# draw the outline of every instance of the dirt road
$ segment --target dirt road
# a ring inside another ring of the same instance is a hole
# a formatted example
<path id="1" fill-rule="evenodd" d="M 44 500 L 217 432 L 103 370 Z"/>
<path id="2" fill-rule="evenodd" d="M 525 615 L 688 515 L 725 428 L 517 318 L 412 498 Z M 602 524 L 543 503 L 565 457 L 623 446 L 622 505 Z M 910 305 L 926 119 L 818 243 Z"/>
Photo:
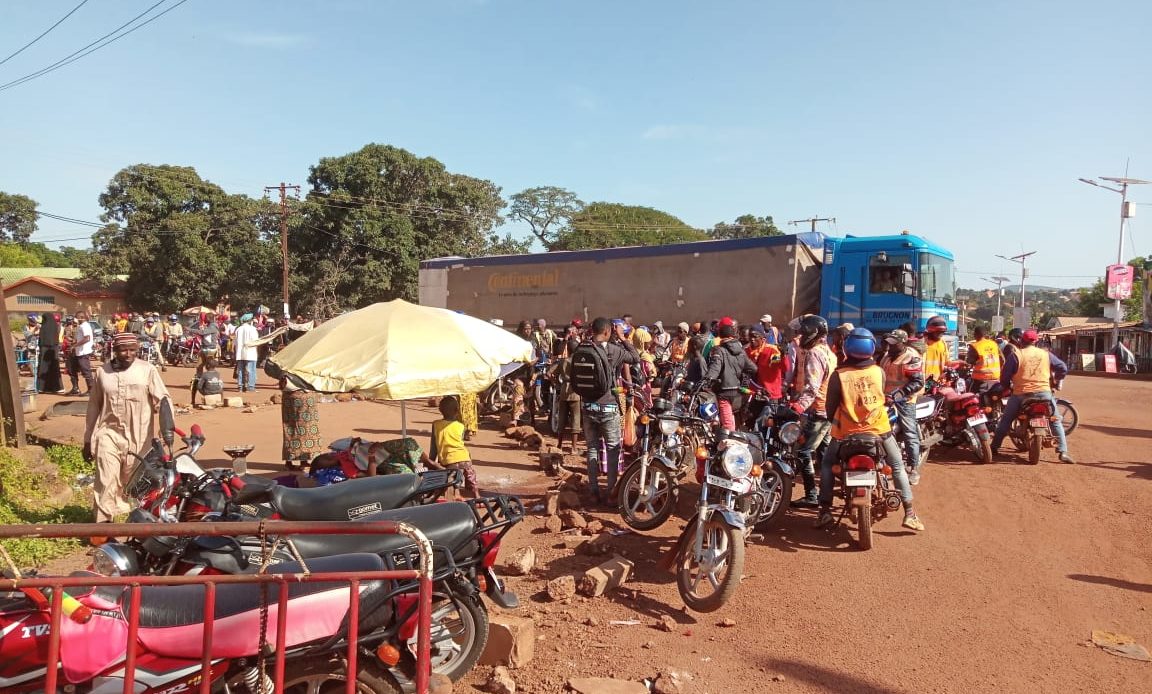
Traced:
<path id="1" fill-rule="evenodd" d="M 618 550 L 636 563 L 636 574 L 625 590 L 594 600 L 578 598 L 567 604 L 551 603 L 539 593 L 547 579 L 566 573 L 578 575 L 599 561 L 556 548 L 557 537 L 543 531 L 543 518 L 530 517 L 507 538 L 504 554 L 522 545 L 536 546 L 539 560 L 535 575 L 508 580 L 523 600 L 517 614 L 534 616 L 538 636 L 535 660 L 514 673 L 522 693 L 562 692 L 567 678 L 578 675 L 611 676 L 637 681 L 670 666 L 694 674 L 685 691 L 706 692 L 1145 692 L 1152 691 L 1152 664 L 1118 658 L 1084 644 L 1094 628 L 1126 633 L 1152 648 L 1152 415 L 1152 383 L 1071 377 L 1064 392 L 1080 409 L 1081 425 L 1069 442 L 1080 465 L 1058 465 L 1051 450 L 1037 468 L 1021 464 L 974 465 L 964 456 L 943 452 L 933 460 L 915 492 L 917 508 L 928 527 L 918 536 L 901 530 L 896 516 L 879 523 L 873 551 L 855 552 L 847 526 L 834 533 L 811 528 L 812 514 L 796 513 L 748 549 L 745 579 L 733 601 L 717 614 L 701 615 L 684 612 L 671 577 L 653 566 L 682 524 L 673 521 L 655 533 L 619 537 Z M 270 471 L 279 467 L 279 407 L 265 406 L 250 414 L 226 409 L 180 416 L 181 423 L 200 422 L 209 435 L 208 457 L 223 461 L 220 446 L 248 441 L 258 446 L 253 458 Z M 472 445 L 484 489 L 538 494 L 545 482 L 533 459 L 488 429 Z M 324 435 L 397 436 L 400 414 L 395 406 L 375 403 L 332 403 L 321 406 Z M 83 427 L 79 417 L 34 422 L 41 434 L 58 438 Z M 409 407 L 409 426 L 425 437 L 434 413 L 422 404 Z M 680 626 L 672 634 L 653 627 L 662 615 L 671 615 Z M 470 692 L 485 679 L 482 667 L 456 689 Z M 186 369 L 165 374 L 174 389 L 188 378 Z M 275 390 L 263 383 L 256 402 L 264 402 Z M 593 513 L 612 528 L 618 519 L 607 513 Z M 640 620 L 639 625 L 611 626 L 609 620 Z M 735 621 L 735 627 L 717 626 L 724 617 Z"/>

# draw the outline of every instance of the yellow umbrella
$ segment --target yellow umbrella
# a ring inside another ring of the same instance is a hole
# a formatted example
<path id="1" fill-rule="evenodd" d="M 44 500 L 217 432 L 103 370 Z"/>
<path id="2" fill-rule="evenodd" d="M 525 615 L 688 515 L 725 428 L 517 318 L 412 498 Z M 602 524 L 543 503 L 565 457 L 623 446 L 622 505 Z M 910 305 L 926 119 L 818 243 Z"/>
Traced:
<path id="1" fill-rule="evenodd" d="M 403 400 L 482 391 L 500 376 L 502 366 L 509 363 L 532 361 L 531 344 L 512 333 L 482 320 L 444 309 L 421 306 L 395 299 L 351 312 L 324 323 L 302 336 L 270 359 L 275 365 L 321 392 L 358 392 L 387 400 Z"/>

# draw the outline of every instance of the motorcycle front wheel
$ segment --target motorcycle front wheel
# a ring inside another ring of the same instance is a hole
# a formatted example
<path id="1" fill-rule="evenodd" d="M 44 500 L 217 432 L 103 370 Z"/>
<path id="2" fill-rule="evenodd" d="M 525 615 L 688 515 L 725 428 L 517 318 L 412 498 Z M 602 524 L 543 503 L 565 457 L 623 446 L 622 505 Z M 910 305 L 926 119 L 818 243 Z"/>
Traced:
<path id="1" fill-rule="evenodd" d="M 654 529 L 665 523 L 675 509 L 675 481 L 662 469 L 655 465 L 650 465 L 647 471 L 645 484 L 643 489 L 640 484 L 642 461 L 636 461 L 625 472 L 619 484 L 618 509 L 622 518 L 629 527 L 644 531 Z"/>
<path id="2" fill-rule="evenodd" d="M 694 551 L 694 543 L 689 545 L 682 555 L 677 573 L 677 588 L 686 606 L 697 612 L 713 612 L 719 609 L 734 595 L 742 576 L 745 556 L 744 536 L 741 530 L 730 525 L 718 514 L 713 514 L 702 527 L 703 537 L 701 557 L 697 558 Z"/>
<path id="3" fill-rule="evenodd" d="M 479 597 L 462 596 L 452 592 L 435 592 L 433 596 L 431 620 L 431 659 L 433 672 L 444 675 L 456 682 L 473 669 L 483 652 L 489 636 L 489 620 L 487 611 Z M 408 646 L 415 648 L 417 638 L 414 634 Z"/>
<path id="4" fill-rule="evenodd" d="M 343 658 L 334 656 L 290 660 L 286 663 L 283 694 L 311 694 L 344 692 L 348 678 Z M 362 655 L 357 660 L 356 689 L 357 694 L 400 694 L 402 689 L 389 670 L 375 659 Z"/>
<path id="5" fill-rule="evenodd" d="M 766 465 L 763 471 L 760 485 L 761 491 L 765 498 L 765 505 L 756 521 L 756 525 L 763 525 L 769 527 L 775 527 L 782 521 L 791 502 L 793 481 L 791 477 L 782 474 L 771 465 Z"/>

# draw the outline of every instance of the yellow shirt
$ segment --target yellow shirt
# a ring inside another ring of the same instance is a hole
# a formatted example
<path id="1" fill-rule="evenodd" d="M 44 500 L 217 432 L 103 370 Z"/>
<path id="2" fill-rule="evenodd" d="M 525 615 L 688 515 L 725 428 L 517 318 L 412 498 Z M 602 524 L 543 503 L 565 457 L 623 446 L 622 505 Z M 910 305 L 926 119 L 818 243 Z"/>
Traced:
<path id="1" fill-rule="evenodd" d="M 932 377 L 938 380 L 941 377 L 944 366 L 949 362 L 949 354 L 946 342 L 942 339 L 929 343 L 926 340 L 926 350 L 923 359 L 923 371 L 925 379 Z"/>
<path id="2" fill-rule="evenodd" d="M 465 427 L 462 422 L 453 420 L 439 420 L 433 423 L 433 439 L 436 449 L 436 461 L 442 465 L 451 465 L 470 461 L 470 456 L 464 444 Z"/>

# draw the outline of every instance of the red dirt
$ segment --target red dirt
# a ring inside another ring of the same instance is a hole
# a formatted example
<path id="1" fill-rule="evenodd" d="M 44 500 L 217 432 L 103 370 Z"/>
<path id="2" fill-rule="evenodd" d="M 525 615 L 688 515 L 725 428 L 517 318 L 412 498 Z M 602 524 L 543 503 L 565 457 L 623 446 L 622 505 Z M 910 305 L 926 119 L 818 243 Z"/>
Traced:
<path id="1" fill-rule="evenodd" d="M 1072 377 L 1063 393 L 1076 403 L 1082 419 L 1069 444 L 1080 465 L 1059 465 L 1050 449 L 1039 466 L 1005 463 L 979 467 L 963 453 L 939 452 L 915 489 L 917 509 L 928 528 L 917 536 L 901 530 L 897 516 L 878 523 L 873 551 L 855 551 L 847 524 L 835 533 L 811 529 L 811 512 L 792 512 L 782 527 L 747 548 L 746 577 L 731 603 L 717 613 L 702 615 L 684 611 L 671 575 L 659 572 L 654 564 L 683 524 L 675 519 L 656 532 L 618 537 L 618 551 L 636 563 L 636 573 L 625 589 L 593 600 L 577 598 L 566 604 L 551 603 L 540 594 L 547 579 L 567 573 L 578 575 L 602 560 L 555 548 L 559 538 L 543 531 L 543 517 L 532 516 L 510 534 L 501 553 L 532 544 L 538 557 L 535 575 L 508 579 L 524 605 L 515 613 L 534 616 L 539 637 L 534 661 L 512 673 L 523 693 L 563 692 L 567 678 L 584 675 L 639 680 L 670 666 L 694 674 L 687 692 L 977 692 L 1152 691 L 1152 665 L 1118 658 L 1085 644 L 1094 628 L 1122 632 L 1152 647 L 1152 456 L 1147 403 L 1152 399 L 1152 383 Z M 279 466 L 279 407 L 267 406 L 252 414 L 223 410 L 181 416 L 181 423 L 200 422 L 210 439 L 205 458 L 223 462 L 220 446 L 248 442 L 258 445 L 252 458 L 270 472 Z M 484 430 L 471 445 L 483 489 L 521 492 L 532 505 L 547 483 L 534 459 L 491 430 Z M 392 404 L 337 403 L 322 405 L 322 430 L 330 439 L 352 434 L 381 438 L 398 435 L 399 412 Z M 423 442 L 435 413 L 422 404 L 409 406 L 409 425 Z M 41 435 L 58 437 L 83 426 L 79 417 L 35 423 Z M 479 667 L 456 691 L 478 691 L 489 669 Z M 673 634 L 653 627 L 662 615 L 671 615 L 680 626 Z M 165 378 L 171 385 L 189 377 L 190 369 L 170 369 Z M 620 526 L 617 515 L 596 512 L 609 528 Z M 640 620 L 636 626 L 608 626 L 609 620 Z M 276 391 L 262 382 L 259 401 Z M 726 617 L 737 623 L 728 629 L 717 625 Z M 591 615 L 599 626 L 582 624 Z"/>

